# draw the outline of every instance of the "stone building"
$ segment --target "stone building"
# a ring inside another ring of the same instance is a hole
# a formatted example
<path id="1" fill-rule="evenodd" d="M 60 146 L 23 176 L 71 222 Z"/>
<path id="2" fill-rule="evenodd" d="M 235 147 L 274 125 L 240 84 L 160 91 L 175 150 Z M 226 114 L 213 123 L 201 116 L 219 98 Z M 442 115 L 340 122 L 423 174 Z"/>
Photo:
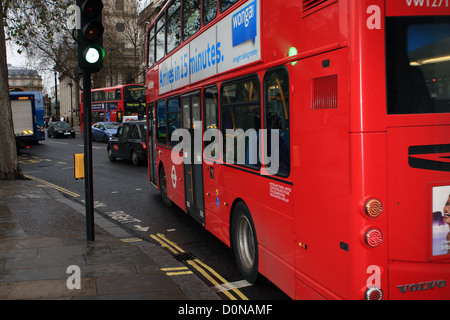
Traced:
<path id="1" fill-rule="evenodd" d="M 20 90 L 27 91 L 41 91 L 42 93 L 43 87 L 42 78 L 36 70 L 25 69 L 19 67 L 15 67 L 9 64 L 8 65 L 8 79 L 9 87 L 13 89 L 15 88 Z"/>
<path id="2" fill-rule="evenodd" d="M 105 51 L 104 66 L 100 72 L 92 74 L 92 88 L 98 88 L 114 86 L 123 84 L 136 83 L 145 84 L 145 45 L 147 28 L 157 14 L 168 0 L 146 0 L 141 2 L 145 8 L 139 8 L 136 0 L 103 0 L 104 7 L 103 12 L 103 23 L 105 31 L 103 37 L 103 47 Z M 60 109 L 60 116 L 71 119 L 73 117 L 75 126 L 79 124 L 79 115 L 80 93 L 78 89 L 82 86 L 81 76 L 79 84 L 65 75 L 59 75 Z M 78 61 L 73 61 L 75 70 Z"/>

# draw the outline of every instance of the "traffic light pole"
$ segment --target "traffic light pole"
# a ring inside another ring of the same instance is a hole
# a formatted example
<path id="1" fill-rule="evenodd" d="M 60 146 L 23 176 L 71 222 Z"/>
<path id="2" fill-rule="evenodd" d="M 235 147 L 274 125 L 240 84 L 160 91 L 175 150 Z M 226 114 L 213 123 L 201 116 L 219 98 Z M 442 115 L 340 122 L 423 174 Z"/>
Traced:
<path id="1" fill-rule="evenodd" d="M 92 148 L 91 113 L 91 70 L 83 70 L 83 107 L 84 116 L 83 114 L 84 132 L 84 145 L 85 177 L 85 197 L 86 219 L 86 223 L 87 241 L 95 241 L 94 221 L 93 192 Z"/>

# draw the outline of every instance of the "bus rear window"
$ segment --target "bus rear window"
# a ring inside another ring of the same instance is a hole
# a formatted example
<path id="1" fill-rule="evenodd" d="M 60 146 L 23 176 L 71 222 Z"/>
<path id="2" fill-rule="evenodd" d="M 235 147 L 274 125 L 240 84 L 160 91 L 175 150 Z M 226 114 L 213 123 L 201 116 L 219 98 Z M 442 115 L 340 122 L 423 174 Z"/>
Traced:
<path id="1" fill-rule="evenodd" d="M 409 114 L 450 112 L 450 17 L 391 17 L 386 19 L 386 41 L 387 114 Z"/>

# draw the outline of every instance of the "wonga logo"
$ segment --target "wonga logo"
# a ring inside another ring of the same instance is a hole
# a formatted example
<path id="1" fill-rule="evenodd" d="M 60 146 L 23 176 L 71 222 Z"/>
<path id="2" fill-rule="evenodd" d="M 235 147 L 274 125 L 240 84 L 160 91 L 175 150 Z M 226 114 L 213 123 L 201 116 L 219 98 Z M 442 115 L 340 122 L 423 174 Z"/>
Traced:
<path id="1" fill-rule="evenodd" d="M 232 20 L 232 29 L 233 43 L 233 47 L 252 39 L 254 42 L 257 35 L 257 14 L 256 1 L 254 0 L 248 5 L 233 15 Z"/>

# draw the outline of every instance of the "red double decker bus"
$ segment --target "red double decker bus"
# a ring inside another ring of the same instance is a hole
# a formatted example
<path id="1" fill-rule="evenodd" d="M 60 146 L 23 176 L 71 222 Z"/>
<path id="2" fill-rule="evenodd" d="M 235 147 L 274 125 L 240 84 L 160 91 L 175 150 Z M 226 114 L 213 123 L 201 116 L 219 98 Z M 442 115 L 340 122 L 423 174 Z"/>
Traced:
<path id="1" fill-rule="evenodd" d="M 145 86 L 138 84 L 129 84 L 112 87 L 92 89 L 91 92 L 91 105 L 92 123 L 107 121 L 116 122 L 121 122 L 125 119 L 144 119 L 146 111 L 145 100 Z M 84 124 L 83 111 L 83 93 L 81 93 L 80 104 L 80 122 L 81 130 L 83 131 Z"/>
<path id="2" fill-rule="evenodd" d="M 174 203 L 196 219 L 210 232 L 234 250 L 238 267 L 245 279 L 254 283 L 261 274 L 295 299 L 450 299 L 450 0 L 313 0 L 291 1 L 250 0 L 173 0 L 168 2 L 148 29 L 148 52 L 146 77 L 149 129 L 149 179 L 161 192 L 164 203 Z"/>

